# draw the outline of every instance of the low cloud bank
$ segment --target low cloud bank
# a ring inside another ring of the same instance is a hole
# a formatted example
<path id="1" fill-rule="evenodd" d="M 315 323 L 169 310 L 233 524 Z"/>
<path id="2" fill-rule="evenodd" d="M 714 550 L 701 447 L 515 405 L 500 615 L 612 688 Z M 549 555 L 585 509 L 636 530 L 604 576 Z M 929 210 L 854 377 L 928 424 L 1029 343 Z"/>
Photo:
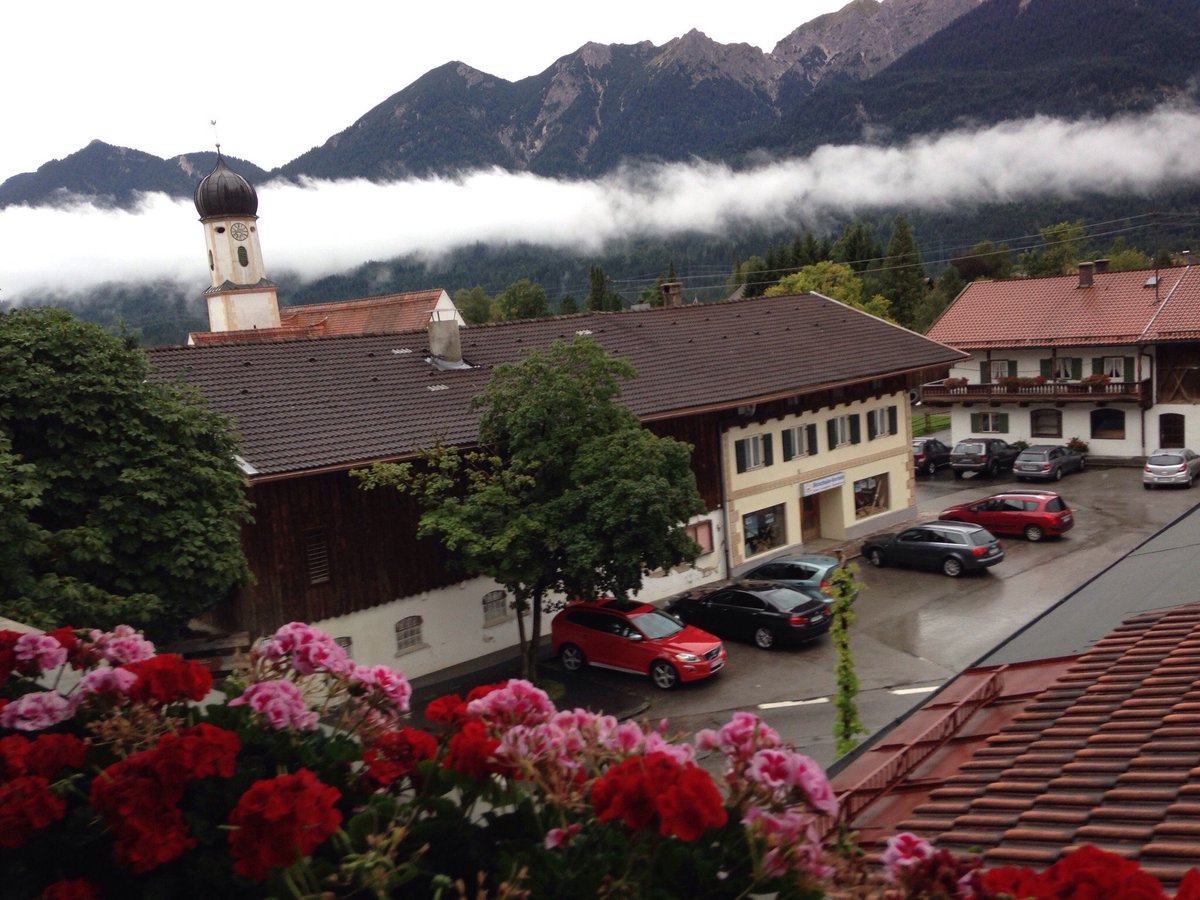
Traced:
<path id="1" fill-rule="evenodd" d="M 305 280 L 350 269 L 364 262 L 414 254 L 433 259 L 465 244 L 524 242 L 597 253 L 607 241 L 631 235 L 696 231 L 717 234 L 743 223 L 797 228 L 879 207 L 935 210 L 970 204 L 1041 198 L 1068 199 L 1086 194 L 1141 195 L 1200 182 L 1200 109 L 1163 108 L 1148 114 L 1101 121 L 1039 118 L 918 139 L 894 148 L 869 145 L 823 146 L 808 157 L 775 162 L 745 172 L 705 163 L 634 168 L 594 181 L 563 181 L 493 170 L 460 177 L 376 184 L 361 180 L 258 184 L 261 240 L 268 273 L 296 272 Z M 197 294 L 207 287 L 203 238 L 192 203 L 153 193 L 130 212 L 102 209 L 82 198 L 54 207 L 15 207 L 0 211 L 0 246 L 7 248 L 0 266 L 0 300 L 19 302 L 44 292 L 59 296 L 77 295 L 105 282 L 167 280 L 194 287 Z"/>

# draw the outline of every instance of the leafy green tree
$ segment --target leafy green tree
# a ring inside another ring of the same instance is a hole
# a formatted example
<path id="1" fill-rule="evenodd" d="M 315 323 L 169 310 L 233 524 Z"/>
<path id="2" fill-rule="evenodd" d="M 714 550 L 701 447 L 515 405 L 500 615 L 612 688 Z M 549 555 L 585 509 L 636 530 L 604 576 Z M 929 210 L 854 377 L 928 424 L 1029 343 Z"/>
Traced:
<path id="1" fill-rule="evenodd" d="M 573 295 L 567 294 L 562 297 L 559 303 L 559 312 L 564 315 L 578 312 L 578 303 Z"/>
<path id="2" fill-rule="evenodd" d="M 492 320 L 493 304 L 492 300 L 479 284 L 469 289 L 460 289 L 454 293 L 454 302 L 464 320 L 468 324 L 484 324 Z"/>
<path id="3" fill-rule="evenodd" d="M 916 312 L 928 292 L 923 262 L 914 235 L 905 216 L 898 215 L 884 260 L 882 294 L 890 301 L 892 313 L 897 323 L 910 328 L 914 326 Z"/>
<path id="4" fill-rule="evenodd" d="M 825 590 L 832 598 L 830 635 L 835 651 L 835 678 L 836 688 L 834 700 L 835 716 L 833 736 L 837 755 L 841 756 L 853 749 L 858 735 L 868 733 L 859 716 L 857 705 L 857 697 L 860 685 L 855 669 L 850 642 L 850 632 L 855 620 L 852 606 L 864 585 L 856 579 L 857 568 L 842 563 L 829 574 L 829 585 Z"/>
<path id="5" fill-rule="evenodd" d="M 969 282 L 983 278 L 992 279 L 1004 279 L 1011 275 L 1012 267 L 1011 248 L 1006 244 L 995 245 L 990 240 L 984 240 L 974 244 L 965 255 L 952 259 L 951 263 L 964 281 Z"/>
<path id="6" fill-rule="evenodd" d="M 54 308 L 21 308 L 0 317 L 0 614 L 44 629 L 65 624 L 106 628 L 125 623 L 144 629 L 154 640 L 168 640 L 182 633 L 188 621 L 213 607 L 250 578 L 240 543 L 240 525 L 249 519 L 249 507 L 230 423 L 180 387 L 149 380 L 149 361 L 134 344 Z"/>
<path id="7" fill-rule="evenodd" d="M 1152 258 L 1141 250 L 1128 246 L 1123 237 L 1118 237 L 1113 242 L 1103 253 L 1100 258 L 1108 259 L 1110 271 L 1128 271 L 1152 267 Z"/>
<path id="8" fill-rule="evenodd" d="M 1043 247 L 1027 251 L 1021 254 L 1018 263 L 1025 273 L 1031 276 L 1068 274 L 1075 268 L 1080 257 L 1085 236 L 1084 221 L 1079 219 L 1072 221 L 1066 221 L 1039 229 L 1043 242 Z"/>
<path id="9" fill-rule="evenodd" d="M 545 317 L 550 315 L 549 305 L 545 289 L 541 285 L 524 278 L 509 285 L 496 299 L 496 306 L 502 320 Z"/>
<path id="10" fill-rule="evenodd" d="M 380 464 L 357 474 L 365 488 L 389 486 L 414 493 L 424 507 L 418 533 L 442 540 L 469 572 L 493 578 L 511 593 L 517 608 L 522 672 L 534 678 L 544 615 L 556 608 L 552 596 L 593 597 L 608 593 L 624 596 L 641 588 L 644 572 L 693 560 L 700 549 L 687 535 L 684 522 L 704 509 L 690 465 L 690 446 L 646 431 L 631 411 L 617 403 L 621 381 L 636 375 L 628 361 L 610 358 L 594 340 L 580 337 L 531 352 L 519 362 L 498 366 L 474 405 L 481 413 L 477 450 L 461 451 L 451 446 L 431 449 L 422 466 Z"/>
<path id="11" fill-rule="evenodd" d="M 735 289 L 740 286 L 744 287 L 744 296 L 749 298 L 761 296 L 767 288 L 778 280 L 778 274 L 770 272 L 766 260 L 762 257 L 755 255 L 743 262 L 734 273 L 733 280 Z"/>
<path id="12" fill-rule="evenodd" d="M 863 283 L 848 264 L 829 261 L 824 261 L 808 266 L 795 273 L 784 277 L 765 291 L 765 296 L 775 296 L 812 291 L 885 319 L 893 320 L 889 300 L 881 295 L 874 295 L 868 300 L 863 300 Z"/>
<path id="13" fill-rule="evenodd" d="M 918 332 L 925 333 L 937 318 L 964 288 L 965 284 L 955 265 L 947 264 L 936 281 L 933 290 L 928 291 L 914 310 L 912 328 Z"/>

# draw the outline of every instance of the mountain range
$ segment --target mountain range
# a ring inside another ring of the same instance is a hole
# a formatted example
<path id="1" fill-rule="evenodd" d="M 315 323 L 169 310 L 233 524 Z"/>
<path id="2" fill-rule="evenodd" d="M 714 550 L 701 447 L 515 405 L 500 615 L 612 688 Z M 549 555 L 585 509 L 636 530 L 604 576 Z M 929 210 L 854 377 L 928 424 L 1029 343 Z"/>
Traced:
<path id="1" fill-rule="evenodd" d="M 258 184 L 273 176 L 387 180 L 492 167 L 569 178 L 598 176 L 630 161 L 718 160 L 737 165 L 770 155 L 804 154 L 825 143 L 894 141 L 967 123 L 981 125 L 1038 114 L 1077 117 L 1143 110 L 1172 99 L 1193 98 L 1200 69 L 1200 17 L 1194 0 L 854 0 L 845 7 L 799 26 L 767 53 L 746 44 L 720 44 L 693 30 L 665 44 L 586 44 L 538 74 L 512 83 L 456 61 L 443 64 L 383 101 L 336 135 L 274 171 L 231 156 L 236 169 Z M 74 154 L 0 183 L 0 205 L 50 203 L 63 192 L 96 196 L 125 207 L 140 190 L 187 196 L 213 161 L 213 152 L 190 152 L 166 160 L 132 149 L 93 142 Z"/>

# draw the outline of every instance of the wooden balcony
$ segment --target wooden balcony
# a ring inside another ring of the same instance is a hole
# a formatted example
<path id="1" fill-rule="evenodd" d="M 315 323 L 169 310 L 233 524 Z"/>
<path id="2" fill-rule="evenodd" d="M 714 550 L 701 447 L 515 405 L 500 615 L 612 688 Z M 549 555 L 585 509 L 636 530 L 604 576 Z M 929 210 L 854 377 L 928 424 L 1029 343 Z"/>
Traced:
<path id="1" fill-rule="evenodd" d="M 1144 408 L 1149 408 L 1153 397 L 1151 381 L 1147 379 L 1140 382 L 1109 382 L 1105 384 L 1088 384 L 1077 382 L 1047 382 L 1043 384 L 1010 386 L 993 383 L 980 383 L 950 388 L 940 385 L 924 385 L 921 390 L 922 401 L 928 405 L 946 406 L 965 403 L 1095 403 L 1100 402 L 1135 403 Z"/>

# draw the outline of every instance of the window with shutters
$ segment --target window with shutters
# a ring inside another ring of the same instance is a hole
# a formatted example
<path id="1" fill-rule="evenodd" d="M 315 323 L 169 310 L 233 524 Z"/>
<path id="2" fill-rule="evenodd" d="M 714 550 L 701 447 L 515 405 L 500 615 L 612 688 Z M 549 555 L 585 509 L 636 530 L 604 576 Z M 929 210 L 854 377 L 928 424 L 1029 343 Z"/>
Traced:
<path id="1" fill-rule="evenodd" d="M 303 533 L 304 551 L 309 585 L 314 585 L 329 582 L 331 578 L 330 563 L 325 529 L 311 529 Z"/>
<path id="2" fill-rule="evenodd" d="M 423 640 L 423 620 L 421 616 L 410 616 L 400 620 L 395 623 L 396 656 L 412 652 L 426 646 Z"/>
<path id="3" fill-rule="evenodd" d="M 859 418 L 858 414 L 849 414 L 832 418 L 827 422 L 828 436 L 830 449 L 856 444 L 861 441 Z"/>
<path id="4" fill-rule="evenodd" d="M 990 382 L 996 382 L 1003 378 L 1015 373 L 1015 361 L 1003 359 L 992 359 L 989 363 L 988 373 Z"/>
<path id="5" fill-rule="evenodd" d="M 1008 433 L 1008 413 L 975 413 L 971 415 L 972 423 L 972 431 L 979 433 Z"/>
<path id="6" fill-rule="evenodd" d="M 1125 357 L 1104 357 L 1102 372 L 1108 375 L 1112 380 L 1119 381 L 1125 380 Z"/>
<path id="7" fill-rule="evenodd" d="M 748 557 L 767 551 L 786 542 L 785 515 L 785 507 L 782 504 L 744 515 L 742 519 L 744 543 L 744 555 Z"/>
<path id="8" fill-rule="evenodd" d="M 878 437 L 896 434 L 898 427 L 898 414 L 897 407 L 893 405 L 872 410 L 867 413 L 868 439 L 872 440 Z"/>
<path id="9" fill-rule="evenodd" d="M 506 622 L 511 618 L 507 596 L 504 590 L 497 589 L 486 593 L 482 599 L 483 616 L 485 628 Z"/>
<path id="10" fill-rule="evenodd" d="M 1082 358 L 1058 357 L 1052 360 L 1052 377 L 1056 380 L 1079 380 L 1082 376 Z"/>
<path id="11" fill-rule="evenodd" d="M 817 453 L 816 424 L 798 425 L 786 428 L 782 431 L 782 449 L 784 462 L 796 458 L 811 455 Z"/>
<path id="12" fill-rule="evenodd" d="M 739 473 L 772 465 L 773 461 L 772 455 L 771 434 L 760 434 L 737 440 L 735 446 L 736 468 Z"/>

